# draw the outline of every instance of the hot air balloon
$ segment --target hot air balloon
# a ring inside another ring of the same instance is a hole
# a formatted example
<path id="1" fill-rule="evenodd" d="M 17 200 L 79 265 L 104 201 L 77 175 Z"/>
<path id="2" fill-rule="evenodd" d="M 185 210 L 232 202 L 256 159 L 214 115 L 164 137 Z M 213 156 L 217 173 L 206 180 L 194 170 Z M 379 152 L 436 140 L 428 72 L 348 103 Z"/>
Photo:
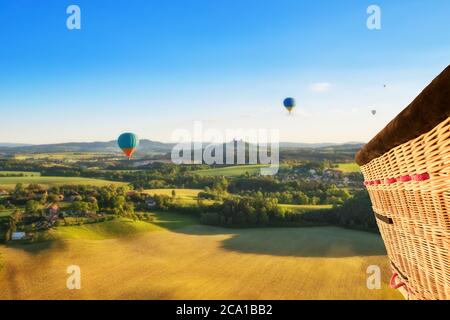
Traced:
<path id="1" fill-rule="evenodd" d="M 375 110 L 373 110 L 371 111 L 372 115 L 376 115 L 377 111 Z"/>
<path id="2" fill-rule="evenodd" d="M 135 134 L 131 133 L 124 133 L 119 136 L 118 140 L 118 144 L 119 146 L 122 150 L 125 155 L 130 159 L 131 159 L 132 155 L 135 151 L 139 143 L 138 137 Z"/>
<path id="3" fill-rule="evenodd" d="M 290 97 L 289 97 L 285 99 L 283 103 L 284 106 L 289 112 L 290 115 L 292 111 L 295 108 L 296 104 L 295 99 Z"/>

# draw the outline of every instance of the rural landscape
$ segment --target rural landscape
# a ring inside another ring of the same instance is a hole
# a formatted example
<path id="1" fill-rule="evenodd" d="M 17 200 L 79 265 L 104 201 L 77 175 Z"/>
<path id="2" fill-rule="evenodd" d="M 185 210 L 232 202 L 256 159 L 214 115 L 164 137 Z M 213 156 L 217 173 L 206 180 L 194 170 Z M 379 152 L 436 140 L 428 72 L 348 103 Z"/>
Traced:
<path id="1" fill-rule="evenodd" d="M 352 157 L 359 144 L 281 148 L 280 158 L 284 159 L 276 176 L 260 176 L 261 165 L 173 165 L 167 158 L 171 145 L 152 147 L 153 143 L 144 141 L 142 150 L 131 160 L 123 159 L 118 148 L 113 152 L 103 146 L 62 144 L 44 146 L 21 146 L 0 148 L 0 201 L 1 269 L 0 273 L 1 299 L 301 299 L 398 299 L 402 297 L 384 279 L 380 290 L 367 289 L 367 268 L 374 264 L 387 273 L 388 261 L 382 240 L 378 232 L 359 170 Z M 82 290 L 68 290 L 66 286 L 68 265 L 79 265 L 82 271 Z"/>
<path id="2" fill-rule="evenodd" d="M 271 306 L 278 317 L 283 311 L 301 315 L 305 310 L 295 300 L 442 300 L 450 298 L 450 223 L 449 164 L 450 142 L 450 47 L 448 43 L 450 0 L 395 0 L 364 1 L 294 0 L 133 0 L 69 0 L 0 0 L 0 241 L 0 299 L 5 305 L 20 300 L 148 300 L 145 313 L 187 316 L 185 303 L 200 308 L 246 304 L 247 315 L 269 315 L 249 307 Z"/>

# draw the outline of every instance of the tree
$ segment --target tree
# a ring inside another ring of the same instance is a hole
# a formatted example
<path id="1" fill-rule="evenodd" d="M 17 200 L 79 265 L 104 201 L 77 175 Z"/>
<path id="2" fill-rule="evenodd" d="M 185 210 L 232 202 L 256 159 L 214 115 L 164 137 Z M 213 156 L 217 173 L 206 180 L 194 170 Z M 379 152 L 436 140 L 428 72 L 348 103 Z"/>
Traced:
<path id="1" fill-rule="evenodd" d="M 7 241 L 11 240 L 12 235 L 17 229 L 17 224 L 22 218 L 22 213 L 18 210 L 16 210 L 13 214 L 9 216 L 9 218 L 7 230 L 5 234 L 5 240 Z"/>
<path id="2" fill-rule="evenodd" d="M 40 206 L 39 202 L 34 200 L 28 200 L 25 207 L 25 211 L 27 214 L 31 214 L 38 213 Z"/>
<path id="3" fill-rule="evenodd" d="M 14 194 L 21 195 L 25 192 L 25 189 L 23 184 L 22 183 L 18 183 L 18 185 L 17 183 L 14 190 Z"/>
<path id="4" fill-rule="evenodd" d="M 90 210 L 90 206 L 91 204 L 86 202 L 80 201 L 74 201 L 70 206 L 70 210 L 75 213 L 84 214 L 88 213 Z"/>
<path id="5" fill-rule="evenodd" d="M 267 210 L 264 208 L 262 208 L 258 213 L 258 222 L 263 225 L 267 224 L 269 222 L 269 218 L 267 214 Z"/>

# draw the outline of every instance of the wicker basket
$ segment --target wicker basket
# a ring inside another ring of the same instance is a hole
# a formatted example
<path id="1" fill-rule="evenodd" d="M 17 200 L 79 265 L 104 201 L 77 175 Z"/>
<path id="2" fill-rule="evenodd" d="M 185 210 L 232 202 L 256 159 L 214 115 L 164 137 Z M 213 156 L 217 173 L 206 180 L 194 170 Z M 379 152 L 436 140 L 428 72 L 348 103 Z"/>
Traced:
<path id="1" fill-rule="evenodd" d="M 417 138 L 392 149 L 388 152 L 361 167 L 377 219 L 378 225 L 392 263 L 393 273 L 400 279 L 400 283 L 404 283 L 411 299 L 450 299 L 450 118 L 447 119 L 429 132 Z"/>
<path id="2" fill-rule="evenodd" d="M 361 168 L 371 200 L 378 225 L 390 259 L 393 275 L 390 286 L 397 289 L 401 288 L 409 299 L 450 299 L 450 66 L 428 86 L 415 101 L 390 123 L 358 153 L 356 159 Z"/>

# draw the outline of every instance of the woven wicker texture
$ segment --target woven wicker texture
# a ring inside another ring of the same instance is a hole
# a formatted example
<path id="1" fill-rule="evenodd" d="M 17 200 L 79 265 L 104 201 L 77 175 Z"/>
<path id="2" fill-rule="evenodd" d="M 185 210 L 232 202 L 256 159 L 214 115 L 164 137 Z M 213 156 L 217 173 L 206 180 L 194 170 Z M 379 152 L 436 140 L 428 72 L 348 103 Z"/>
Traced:
<path id="1" fill-rule="evenodd" d="M 361 167 L 376 216 L 378 225 L 387 249 L 392 265 L 393 272 L 399 273 L 399 279 L 405 283 L 410 299 L 450 299 L 450 116 L 427 133 L 396 147 Z"/>

